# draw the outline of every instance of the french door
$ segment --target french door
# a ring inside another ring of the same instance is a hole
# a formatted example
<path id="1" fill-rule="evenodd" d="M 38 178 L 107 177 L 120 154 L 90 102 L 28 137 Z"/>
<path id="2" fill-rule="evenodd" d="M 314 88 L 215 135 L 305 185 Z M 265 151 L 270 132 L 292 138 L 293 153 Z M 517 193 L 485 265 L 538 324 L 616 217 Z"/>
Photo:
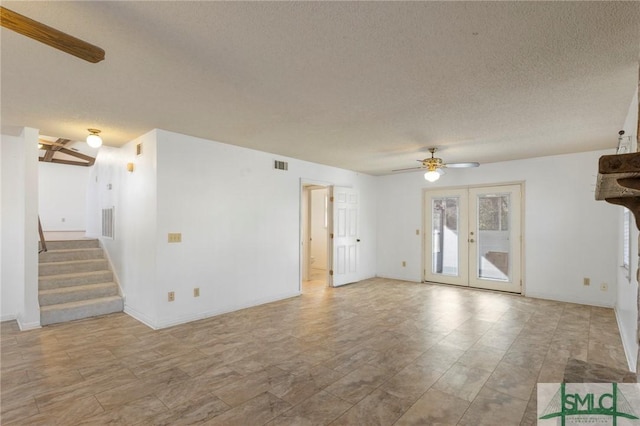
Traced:
<path id="1" fill-rule="evenodd" d="M 424 280 L 434 282 L 521 293 L 522 289 L 521 272 L 521 185 L 501 185 L 499 186 L 436 190 L 425 191 L 425 261 Z"/>

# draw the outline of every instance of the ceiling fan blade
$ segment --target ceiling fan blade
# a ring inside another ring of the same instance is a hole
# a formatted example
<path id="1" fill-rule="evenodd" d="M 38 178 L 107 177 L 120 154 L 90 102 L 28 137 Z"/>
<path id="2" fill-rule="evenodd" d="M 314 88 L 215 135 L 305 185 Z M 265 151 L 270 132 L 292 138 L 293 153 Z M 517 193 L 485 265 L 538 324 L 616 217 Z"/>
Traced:
<path id="1" fill-rule="evenodd" d="M 104 60 L 105 56 L 104 50 L 98 47 L 41 23 L 24 16 L 20 14 L 0 6 L 0 25 L 4 27 L 60 50 L 92 63 L 96 63 Z"/>
<path id="2" fill-rule="evenodd" d="M 470 168 L 479 167 L 480 164 L 477 162 L 460 162 L 458 163 L 448 163 L 443 165 L 444 167 L 451 168 Z"/>
<path id="3" fill-rule="evenodd" d="M 406 171 L 417 170 L 424 169 L 424 167 L 414 167 L 410 168 L 396 169 L 392 170 L 392 172 L 401 172 Z"/>

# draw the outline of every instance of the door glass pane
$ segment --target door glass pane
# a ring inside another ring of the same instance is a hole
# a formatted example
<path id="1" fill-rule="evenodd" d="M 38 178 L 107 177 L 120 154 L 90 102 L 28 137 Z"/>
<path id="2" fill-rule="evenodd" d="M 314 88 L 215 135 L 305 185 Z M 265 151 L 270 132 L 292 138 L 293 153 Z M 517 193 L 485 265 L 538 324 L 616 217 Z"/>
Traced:
<path id="1" fill-rule="evenodd" d="M 510 194 L 484 194 L 478 196 L 478 202 L 476 240 L 477 247 L 478 265 L 477 277 L 483 279 L 509 281 L 510 273 Z"/>
<path id="2" fill-rule="evenodd" d="M 459 234 L 459 201 L 458 197 L 432 198 L 432 239 L 433 243 L 432 252 L 432 273 L 439 274 L 457 276 L 459 275 L 459 252 L 458 248 Z"/>

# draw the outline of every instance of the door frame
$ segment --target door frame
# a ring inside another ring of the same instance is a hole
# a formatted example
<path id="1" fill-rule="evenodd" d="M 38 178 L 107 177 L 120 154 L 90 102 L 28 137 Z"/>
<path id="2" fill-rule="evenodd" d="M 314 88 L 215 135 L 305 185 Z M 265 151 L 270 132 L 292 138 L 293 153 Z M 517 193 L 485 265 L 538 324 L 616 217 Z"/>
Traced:
<path id="1" fill-rule="evenodd" d="M 523 180 L 519 181 L 510 181 L 493 183 L 491 182 L 479 184 L 469 185 L 426 187 L 422 188 L 422 199 L 421 201 L 422 209 L 422 274 L 421 283 L 431 282 L 425 279 L 427 264 L 426 265 L 427 245 L 427 232 L 430 232 L 430 227 L 426 223 L 427 213 L 425 208 L 427 196 L 430 191 L 467 190 L 487 187 L 516 185 L 520 185 L 520 225 L 521 229 L 520 252 L 521 293 L 509 293 L 515 295 L 520 295 L 524 296 L 526 293 L 526 264 L 525 260 L 526 256 L 526 224 L 525 220 L 526 202 L 526 181 Z M 467 288 L 483 290 L 475 287 L 465 286 Z"/>
<path id="2" fill-rule="evenodd" d="M 310 267 L 310 260 L 304 258 L 310 256 L 310 249 L 305 251 L 303 239 L 306 233 L 305 227 L 310 226 L 309 217 L 304 217 L 305 209 L 303 205 L 305 198 L 303 193 L 311 187 L 322 187 L 326 188 L 328 193 L 334 184 L 329 182 L 301 178 L 299 190 L 299 236 L 298 240 L 299 258 L 298 292 L 302 294 L 302 283 L 305 279 L 304 272 L 304 266 L 306 261 Z M 329 274 L 330 267 L 332 260 L 332 243 L 329 237 L 331 232 L 331 225 L 333 221 L 333 214 L 332 209 L 328 208 L 327 211 L 328 218 L 327 235 L 327 264 L 325 280 L 325 286 L 332 286 Z M 309 205 L 306 207 L 308 215 L 310 212 L 310 196 L 308 200 Z"/>

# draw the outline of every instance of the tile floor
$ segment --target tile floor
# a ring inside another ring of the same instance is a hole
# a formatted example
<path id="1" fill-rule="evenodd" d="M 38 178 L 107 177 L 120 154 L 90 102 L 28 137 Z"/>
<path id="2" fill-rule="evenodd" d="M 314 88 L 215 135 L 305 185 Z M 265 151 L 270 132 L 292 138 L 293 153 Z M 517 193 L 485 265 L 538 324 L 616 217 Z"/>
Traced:
<path id="1" fill-rule="evenodd" d="M 569 358 L 628 370 L 613 310 L 440 285 L 418 284 L 377 278 L 336 289 L 326 288 L 320 281 L 307 282 L 302 296 L 158 331 L 152 330 L 123 313 L 19 333 L 15 321 L 1 324 L 1 421 L 2 425 L 105 424 L 146 425 L 210 424 L 239 425 L 426 425 L 430 424 L 495 425 L 536 424 L 536 382 L 561 382 Z"/>

